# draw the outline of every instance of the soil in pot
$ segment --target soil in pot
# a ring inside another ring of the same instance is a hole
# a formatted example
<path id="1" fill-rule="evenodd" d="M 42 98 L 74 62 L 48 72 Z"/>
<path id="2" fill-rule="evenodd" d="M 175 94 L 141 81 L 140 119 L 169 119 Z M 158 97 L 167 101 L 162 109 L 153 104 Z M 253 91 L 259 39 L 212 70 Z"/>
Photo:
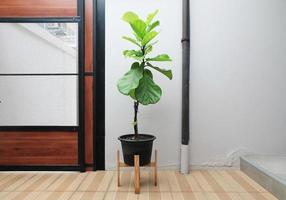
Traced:
<path id="1" fill-rule="evenodd" d="M 139 134 L 137 138 L 134 138 L 134 134 L 126 134 L 128 135 L 123 135 L 118 138 L 121 142 L 124 160 L 124 163 L 131 166 L 134 166 L 134 155 L 139 155 L 140 157 L 140 166 L 148 165 L 151 161 L 153 142 L 156 138 L 155 136 L 147 134 Z"/>

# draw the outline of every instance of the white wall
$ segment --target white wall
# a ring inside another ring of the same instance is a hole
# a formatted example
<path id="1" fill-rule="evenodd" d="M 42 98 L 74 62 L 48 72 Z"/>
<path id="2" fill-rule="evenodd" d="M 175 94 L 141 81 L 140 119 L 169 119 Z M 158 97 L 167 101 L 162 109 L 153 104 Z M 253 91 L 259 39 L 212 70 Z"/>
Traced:
<path id="1" fill-rule="evenodd" d="M 191 127 L 191 164 L 199 166 L 231 166 L 239 155 L 248 152 L 263 154 L 286 154 L 286 108 L 285 104 L 286 100 L 286 2 L 281 0 L 191 0 Z M 121 56 L 121 51 L 128 47 L 133 47 L 122 40 L 121 36 L 130 33 L 129 27 L 119 19 L 126 10 L 133 10 L 143 15 L 157 8 L 161 9 L 158 17 L 162 21 L 160 40 L 156 52 L 164 51 L 173 57 L 174 80 L 169 81 L 163 77 L 155 77 L 163 88 L 164 94 L 160 103 L 156 105 L 140 108 L 139 125 L 141 132 L 154 132 L 158 138 L 155 143 L 159 150 L 160 166 L 178 165 L 179 161 L 180 128 L 181 122 L 180 112 L 181 98 L 181 47 L 180 43 L 181 33 L 181 1 L 175 0 L 147 0 L 143 1 L 135 0 L 118 1 L 114 0 L 108 0 L 106 7 L 106 139 L 106 160 L 107 168 L 113 167 L 115 160 L 115 150 L 120 148 L 117 137 L 122 134 L 132 132 L 132 103 L 130 99 L 119 94 L 116 88 L 116 81 L 129 67 L 130 61 Z"/>
<path id="2" fill-rule="evenodd" d="M 123 134 L 132 133 L 133 103 L 129 98 L 120 94 L 117 90 L 116 85 L 117 81 L 129 68 L 132 60 L 122 57 L 122 50 L 135 47 L 122 39 L 120 38 L 124 35 L 131 35 L 131 28 L 126 23 L 121 20 L 123 13 L 130 10 L 136 12 L 145 17 L 149 13 L 159 8 L 158 18 L 161 22 L 161 32 L 158 38 L 161 42 L 156 45 L 153 56 L 159 53 L 168 53 L 175 61 L 171 64 L 163 64 L 162 66 L 172 68 L 175 78 L 171 81 L 160 75 L 154 77 L 157 82 L 162 88 L 163 94 L 161 100 L 158 104 L 145 107 L 141 105 L 139 116 L 139 131 L 142 133 L 153 133 L 158 137 L 155 142 L 155 146 L 159 151 L 159 161 L 161 166 L 173 165 L 178 163 L 179 159 L 180 129 L 181 85 L 181 46 L 180 42 L 181 36 L 181 5 L 179 1 L 175 0 L 126 0 L 122 1 L 114 0 L 107 0 L 106 3 L 106 167 L 111 168 L 115 166 L 115 156 L 116 150 L 120 148 L 117 137 Z"/>
<path id="3" fill-rule="evenodd" d="M 231 164 L 232 159 L 241 153 L 248 152 L 263 154 L 286 154 L 286 77 L 286 1 L 279 0 L 191 0 L 191 7 L 191 65 L 192 69 L 191 98 L 191 122 L 192 126 L 191 159 L 193 165 L 226 165 Z"/>

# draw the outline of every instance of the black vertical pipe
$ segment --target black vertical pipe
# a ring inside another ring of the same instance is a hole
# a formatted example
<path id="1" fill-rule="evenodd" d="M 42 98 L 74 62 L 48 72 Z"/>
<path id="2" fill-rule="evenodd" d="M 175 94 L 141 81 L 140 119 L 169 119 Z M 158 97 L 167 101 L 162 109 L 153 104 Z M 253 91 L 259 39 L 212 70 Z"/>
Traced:
<path id="1" fill-rule="evenodd" d="M 189 96 L 190 68 L 190 13 L 189 9 L 190 7 L 189 0 L 183 0 L 183 22 L 182 41 L 181 39 L 182 45 L 182 144 L 184 145 L 188 145 L 189 143 L 189 133 L 190 129 L 189 124 Z"/>

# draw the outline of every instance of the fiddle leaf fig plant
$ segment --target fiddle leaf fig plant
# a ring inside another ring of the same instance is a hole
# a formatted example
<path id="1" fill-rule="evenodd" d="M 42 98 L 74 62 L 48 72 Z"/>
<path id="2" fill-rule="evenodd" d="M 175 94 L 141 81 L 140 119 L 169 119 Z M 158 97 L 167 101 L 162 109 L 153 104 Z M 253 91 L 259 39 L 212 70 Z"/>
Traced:
<path id="1" fill-rule="evenodd" d="M 136 13 L 130 11 L 125 13 L 122 18 L 126 22 L 130 25 L 133 35 L 131 36 L 123 36 L 122 38 L 130 43 L 134 44 L 134 49 L 123 50 L 123 55 L 134 60 L 134 61 L 129 70 L 118 81 L 117 86 L 119 92 L 132 98 L 134 102 L 134 138 L 138 138 L 138 127 L 137 116 L 139 104 L 146 105 L 152 104 L 156 104 L 160 100 L 162 93 L 160 86 L 155 83 L 153 76 L 153 72 L 158 72 L 165 76 L 171 80 L 172 78 L 172 71 L 160 67 L 155 63 L 162 62 L 168 62 L 172 61 L 170 57 L 166 54 L 161 54 L 154 56 L 150 56 L 154 46 L 158 41 L 153 40 L 158 36 L 159 32 L 155 30 L 160 24 L 160 21 L 154 19 L 158 13 L 158 9 L 154 12 L 149 14 L 146 20 L 140 19 Z"/>

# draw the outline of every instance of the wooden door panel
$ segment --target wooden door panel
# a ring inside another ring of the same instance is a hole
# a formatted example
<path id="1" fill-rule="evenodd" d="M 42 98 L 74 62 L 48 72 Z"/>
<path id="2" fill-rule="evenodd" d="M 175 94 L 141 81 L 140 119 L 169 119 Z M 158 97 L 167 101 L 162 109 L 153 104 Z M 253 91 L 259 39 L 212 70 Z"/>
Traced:
<path id="1" fill-rule="evenodd" d="M 92 72 L 93 70 L 93 58 L 92 60 L 93 54 L 93 0 L 85 0 L 85 72 Z"/>
<path id="2" fill-rule="evenodd" d="M 85 78 L 85 161 L 87 166 L 86 170 L 92 170 L 91 166 L 93 165 L 93 127 L 93 74 L 92 76 L 93 68 L 93 0 L 85 0 L 85 73 L 86 71 Z"/>
<path id="3" fill-rule="evenodd" d="M 91 76 L 85 76 L 85 160 L 86 164 L 91 165 L 93 164 L 93 77 Z"/>
<path id="4" fill-rule="evenodd" d="M 0 132 L 0 165 L 24 165 L 28 166 L 35 165 L 78 165 L 78 153 L 77 136 L 77 132 Z"/>
<path id="5" fill-rule="evenodd" d="M 77 0 L 1 0 L 0 3 L 0 17 L 58 17 L 77 16 Z"/>

